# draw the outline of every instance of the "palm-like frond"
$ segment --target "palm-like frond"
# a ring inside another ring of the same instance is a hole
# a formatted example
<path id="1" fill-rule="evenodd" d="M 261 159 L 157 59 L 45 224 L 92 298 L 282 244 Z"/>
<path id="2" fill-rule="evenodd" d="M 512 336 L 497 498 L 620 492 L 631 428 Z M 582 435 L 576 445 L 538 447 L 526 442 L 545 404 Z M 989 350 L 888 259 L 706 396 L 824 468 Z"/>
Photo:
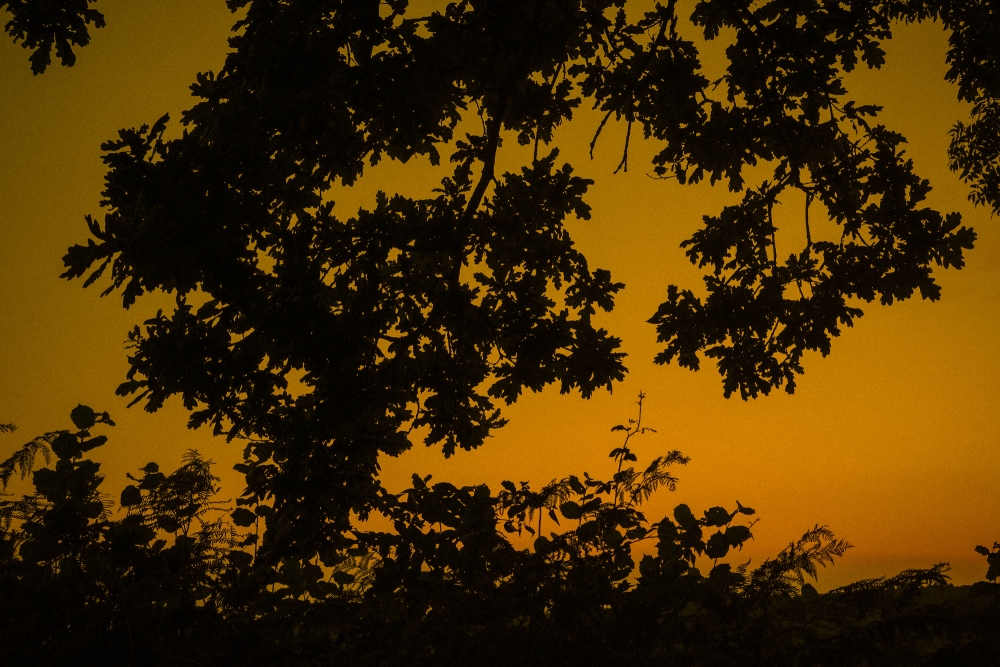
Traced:
<path id="1" fill-rule="evenodd" d="M 930 568 L 924 569 L 911 569 L 905 570 L 892 577 L 882 577 L 860 580 L 832 590 L 832 594 L 851 595 L 891 591 L 907 591 L 931 585 L 945 585 L 951 580 L 947 573 L 951 567 L 946 563 L 938 563 Z"/>
<path id="2" fill-rule="evenodd" d="M 63 431 L 57 431 L 44 434 L 30 441 L 17 450 L 6 460 L 0 463 L 0 481 L 2 488 L 6 488 L 15 471 L 19 472 L 22 480 L 33 470 L 36 457 L 40 453 L 48 465 L 51 460 L 51 444 Z"/>
<path id="3" fill-rule="evenodd" d="M 0 502 L 0 523 L 5 531 L 9 529 L 14 521 L 22 522 L 34 520 L 51 505 L 39 495 L 25 495 L 19 500 Z"/>
<path id="4" fill-rule="evenodd" d="M 664 456 L 657 456 L 642 473 L 631 475 L 625 485 L 630 497 L 629 505 L 640 505 L 650 497 L 661 487 L 665 487 L 674 492 L 679 479 L 668 472 L 667 468 L 675 464 L 686 465 L 690 459 L 684 456 L 679 451 L 675 450 Z M 630 473 L 632 469 L 628 469 Z"/>
<path id="5" fill-rule="evenodd" d="M 354 579 L 351 583 L 341 586 L 348 595 L 360 597 L 375 583 L 376 567 L 381 560 L 375 551 L 364 551 L 356 554 L 348 554 L 347 558 L 333 567 L 329 575 L 332 580 L 337 572 L 342 572 L 350 575 Z"/>
<path id="6" fill-rule="evenodd" d="M 541 512 L 547 510 L 552 511 L 570 498 L 573 492 L 569 479 L 553 480 L 536 493 L 529 493 L 529 502 L 525 512 L 529 523 L 533 518 L 536 511 Z"/>
<path id="7" fill-rule="evenodd" d="M 169 524 L 176 523 L 176 531 L 172 527 L 169 531 L 187 535 L 195 523 L 202 529 L 210 525 L 209 515 L 222 510 L 227 506 L 227 501 L 213 499 L 219 488 L 216 483 L 220 480 L 211 471 L 212 461 L 205 459 L 195 450 L 190 450 L 182 456 L 183 465 L 168 476 L 161 476 L 162 480 L 144 493 L 139 503 L 128 508 L 129 514 L 140 514 L 151 524 L 165 525 L 164 520 Z M 147 472 L 147 476 L 161 474 L 157 472 Z"/>
<path id="8" fill-rule="evenodd" d="M 832 530 L 825 526 L 818 525 L 805 533 L 797 542 L 790 544 L 773 559 L 769 559 L 751 573 L 747 588 L 750 593 L 760 593 L 766 596 L 795 593 L 804 583 L 806 575 L 815 580 L 818 574 L 818 566 L 833 565 L 835 557 L 840 557 L 853 546 L 845 540 L 838 540 Z"/>

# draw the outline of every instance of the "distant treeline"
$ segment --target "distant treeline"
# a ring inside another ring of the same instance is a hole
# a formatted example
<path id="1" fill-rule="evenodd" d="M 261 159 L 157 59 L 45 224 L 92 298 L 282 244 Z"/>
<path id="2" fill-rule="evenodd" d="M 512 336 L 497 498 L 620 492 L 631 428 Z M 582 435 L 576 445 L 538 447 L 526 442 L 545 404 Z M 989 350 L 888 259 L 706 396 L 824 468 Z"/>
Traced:
<path id="1" fill-rule="evenodd" d="M 674 451 L 637 470 L 629 440 L 644 431 L 639 418 L 619 427 L 625 442 L 611 452 L 616 468 L 610 480 L 571 476 L 536 490 L 506 482 L 497 494 L 484 485 L 460 488 L 414 476 L 412 487 L 398 496 L 383 491 L 379 511 L 392 521 L 393 531 L 354 531 L 352 540 L 312 561 L 271 560 L 255 544 L 270 515 L 267 505 L 233 507 L 219 500 L 210 462 L 191 451 L 178 469 L 166 475 L 150 462 L 122 493 L 118 507 L 101 492 L 100 465 L 84 456 L 108 439 L 90 432 L 97 425 L 114 425 L 109 416 L 78 405 L 71 416 L 77 431 L 53 431 L 30 441 L 0 465 L 0 481 L 31 475 L 35 493 L 0 502 L 0 665 L 65 665 L 91 659 L 105 665 L 842 665 L 1000 665 L 1000 585 L 985 581 L 966 587 L 949 586 L 946 564 L 858 582 L 821 595 L 805 580 L 851 546 L 820 526 L 753 570 L 726 562 L 751 536 L 750 507 L 712 507 L 699 516 L 682 504 L 669 516 L 650 522 L 639 509 L 652 492 L 677 483 L 668 468 L 688 460 Z M 992 582 L 1000 575 L 1000 544 L 981 548 Z M 646 539 L 655 544 L 655 553 L 633 560 L 633 545 Z M 535 537 L 532 548 L 517 548 L 508 536 L 526 533 Z"/>

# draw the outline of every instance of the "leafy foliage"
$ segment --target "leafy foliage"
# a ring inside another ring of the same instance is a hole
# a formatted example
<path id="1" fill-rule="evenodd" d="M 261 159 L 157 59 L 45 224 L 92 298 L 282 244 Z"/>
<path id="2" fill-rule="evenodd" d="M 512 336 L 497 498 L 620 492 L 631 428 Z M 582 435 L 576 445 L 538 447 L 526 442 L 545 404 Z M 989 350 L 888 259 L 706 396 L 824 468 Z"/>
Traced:
<path id="1" fill-rule="evenodd" d="M 444 664 L 585 664 L 748 665 L 989 664 L 1000 650 L 995 633 L 1000 601 L 995 583 L 957 590 L 947 584 L 946 565 L 856 583 L 821 596 L 807 581 L 850 547 L 820 526 L 754 569 L 724 561 L 751 539 L 750 508 L 711 507 L 698 518 L 687 505 L 677 505 L 671 517 L 650 523 L 639 510 L 655 477 L 671 488 L 664 469 L 687 460 L 674 452 L 643 469 L 659 471 L 644 477 L 624 465 L 637 460 L 628 443 L 644 431 L 640 417 L 619 428 L 625 441 L 612 452 L 618 468 L 610 480 L 571 476 L 536 491 L 506 481 L 497 495 L 484 486 L 460 488 L 417 476 L 403 494 L 381 494 L 379 509 L 391 520 L 392 530 L 358 530 L 354 547 L 322 563 L 286 559 L 276 566 L 251 554 L 252 543 L 229 522 L 208 461 L 189 451 L 179 469 L 167 475 L 151 462 L 123 493 L 118 519 L 100 493 L 99 464 L 82 458 L 89 431 L 59 431 L 66 446 L 55 447 L 56 467 L 34 470 L 35 493 L 0 505 L 9 518 L 0 531 L 0 650 L 10 664 L 61 665 L 96 651 L 111 664 L 437 665 Z M 274 514 L 241 506 L 232 512 L 235 521 L 248 526 Z M 76 409 L 74 422 L 95 425 L 94 411 Z M 514 546 L 520 531 L 535 537 L 531 546 Z M 643 541 L 652 545 L 636 565 L 632 556 Z M 547 536 L 542 531 L 542 513 L 550 520 Z"/>
<path id="2" fill-rule="evenodd" d="M 1000 33 L 1000 12 L 993 2 L 955 2 L 942 4 L 938 12 L 946 27 L 951 30 L 950 47 L 947 58 L 951 67 L 946 75 L 948 80 L 959 85 L 959 98 L 973 104 L 971 124 L 959 122 L 953 128 L 949 155 L 950 165 L 971 187 L 970 200 L 977 204 L 991 207 L 994 214 L 1000 212 L 1000 136 Z"/>
<path id="3" fill-rule="evenodd" d="M 106 435 L 91 436 L 90 429 L 99 424 L 115 425 L 107 414 L 80 405 L 70 415 L 78 431 L 56 431 L 32 440 L 0 465 L 4 471 L 30 472 L 37 451 L 50 463 L 49 451 L 56 456 L 55 466 L 36 469 L 32 476 L 35 492 L 16 500 L 0 500 L 0 609 L 4 650 L 10 659 L 31 657 L 32 664 L 61 664 L 78 659 L 82 651 L 97 650 L 114 664 L 134 662 L 136 642 L 151 652 L 159 647 L 168 663 L 174 632 L 197 630 L 200 621 L 218 612 L 220 589 L 218 584 L 233 569 L 236 532 L 223 519 L 205 520 L 221 503 L 210 499 L 216 488 L 206 488 L 210 463 L 192 452 L 179 470 L 168 476 L 158 474 L 150 463 L 124 518 L 112 519 L 112 502 L 100 493 L 100 464 L 83 457 L 84 453 L 106 444 Z M 202 521 L 198 530 L 190 530 L 192 517 Z"/>
<path id="4" fill-rule="evenodd" d="M 985 578 L 990 581 L 996 581 L 1000 576 L 1000 543 L 994 543 L 992 550 L 983 546 L 977 546 L 976 551 L 982 555 L 987 557 L 989 568 Z"/>
<path id="5" fill-rule="evenodd" d="M 234 506 L 218 501 L 209 463 L 193 452 L 169 475 L 150 462 L 121 494 L 122 518 L 113 519 L 97 464 L 83 456 L 107 441 L 89 430 L 112 420 L 82 405 L 70 414 L 77 431 L 56 431 L 32 440 L 0 465 L 0 480 L 31 474 L 36 493 L 0 503 L 0 649 L 10 661 L 60 665 L 98 648 L 113 663 L 426 664 L 845 664 L 996 663 L 997 587 L 984 582 L 969 595 L 950 594 L 944 565 L 853 585 L 821 596 L 806 581 L 851 546 L 820 525 L 756 568 L 724 562 L 752 538 L 751 508 L 710 507 L 700 518 L 686 505 L 651 523 L 639 509 L 654 491 L 677 484 L 670 468 L 688 460 L 675 450 L 641 468 L 628 442 L 646 430 L 639 418 L 615 429 L 624 435 L 610 480 L 571 475 L 533 491 L 527 483 L 459 488 L 418 476 L 404 493 L 391 494 L 378 482 L 379 456 L 401 454 L 418 434 L 445 454 L 476 447 L 505 422 L 498 406 L 550 385 L 587 396 L 624 378 L 620 339 L 593 322 L 599 311 L 610 311 L 623 285 L 577 250 L 568 230 L 590 216 L 587 181 L 559 160 L 555 131 L 585 103 L 604 114 L 590 150 L 612 118 L 627 125 L 619 170 L 626 170 L 633 125 L 660 148 L 649 168 L 659 178 L 725 184 L 743 200 L 705 217 L 682 247 L 706 274 L 702 291 L 671 287 L 651 320 L 663 349 L 654 360 L 697 369 L 703 357 L 716 361 L 726 396 L 755 397 L 780 387 L 792 392 L 806 351 L 830 352 L 833 338 L 863 314 L 859 302 L 941 297 L 933 269 L 961 266 L 976 237 L 957 215 L 926 206 L 930 184 L 915 173 L 902 136 L 878 122 L 881 109 L 853 101 L 843 75 L 860 66 L 879 68 L 895 21 L 941 20 L 951 32 L 948 76 L 974 111 L 952 131 L 949 164 L 970 185 L 972 201 L 1000 210 L 996 6 L 981 0 L 837 2 L 810 0 L 697 0 L 690 18 L 704 39 L 728 41 L 724 76 L 708 80 L 695 42 L 681 34 L 676 0 L 636 10 L 627 0 L 458 0 L 420 17 L 406 0 L 227 0 L 240 15 L 223 70 L 199 75 L 181 137 L 167 140 L 168 116 L 105 142 L 104 220 L 86 218 L 92 239 L 68 249 L 65 276 L 93 284 L 107 274 L 127 309 L 145 292 L 173 292 L 177 305 L 130 332 L 130 372 L 118 392 L 154 411 L 179 394 L 195 425 L 244 440 L 247 489 Z M 6 0 L 8 34 L 28 48 L 33 72 L 45 71 L 53 50 L 66 66 L 104 20 L 89 0 Z M 352 185 L 383 160 L 424 159 L 444 170 L 440 186 L 422 199 L 382 192 L 355 216 L 335 209 L 335 187 Z M 798 191 L 805 198 L 800 243 L 779 252 L 773 209 Z M 503 139 L 532 147 L 531 161 L 505 174 L 496 170 Z M 809 214 L 827 216 L 839 229 L 833 238 L 814 233 Z M 373 512 L 388 518 L 392 531 L 364 528 Z M 996 546 L 977 548 L 997 579 Z"/>
<path id="6" fill-rule="evenodd" d="M 706 297 L 674 287 L 651 321 L 665 347 L 655 361 L 699 368 L 699 352 L 717 361 L 727 396 L 738 390 L 744 399 L 783 385 L 792 393 L 805 351 L 830 352 L 831 340 L 864 312 L 850 302 L 860 299 L 890 304 L 919 292 L 922 298 L 936 300 L 941 293 L 931 274 L 931 266 L 963 266 L 963 249 L 971 249 L 975 236 L 956 213 L 943 215 L 922 205 L 931 185 L 917 176 L 902 149 L 905 137 L 875 122 L 881 107 L 857 105 L 844 86 L 843 75 L 862 63 L 873 69 L 885 62 L 880 42 L 891 37 L 894 3 L 838 4 L 807 2 L 732 3 L 720 1 L 699 3 L 692 18 L 710 40 L 725 30 L 734 32 L 727 71 L 718 82 L 725 92 L 723 99 L 711 99 L 705 92 L 696 123 L 662 125 L 657 106 L 637 118 L 648 136 L 667 139 L 667 146 L 654 160 L 656 173 L 685 182 L 728 180 L 730 191 L 746 191 L 742 201 L 704 219 L 704 226 L 683 243 L 692 262 L 711 271 L 705 278 Z M 794 189 L 805 195 L 802 244 L 782 260 L 777 246 L 773 210 Z M 841 230 L 837 239 L 814 238 L 808 217 L 813 206 L 821 207 Z M 759 164 L 771 166 L 773 175 L 756 187 L 745 187 L 742 168 Z"/>
<path id="7" fill-rule="evenodd" d="M 105 22 L 103 14 L 89 6 L 97 0 L 0 0 L 0 9 L 5 9 L 12 16 L 5 25 L 5 31 L 25 48 L 32 51 L 29 57 L 32 71 L 35 75 L 43 73 L 51 62 L 53 47 L 63 66 L 73 66 L 77 60 L 73 48 L 86 46 L 90 41 L 89 25 L 93 24 L 95 28 L 104 28 Z"/>
<path id="8" fill-rule="evenodd" d="M 15 471 L 19 471 L 21 479 L 24 479 L 33 468 L 36 456 L 40 453 L 48 464 L 51 459 L 51 442 L 57 437 L 57 433 L 49 433 L 34 439 L 23 446 L 0 465 L 0 481 L 5 489 Z"/>
<path id="9" fill-rule="evenodd" d="M 862 315 L 858 300 L 888 304 L 911 297 L 940 298 L 934 267 L 962 267 L 976 236 L 957 215 L 926 207 L 930 184 L 915 173 L 901 135 L 877 121 L 881 108 L 857 104 L 845 87 L 844 74 L 860 66 L 880 68 L 894 21 L 942 19 L 952 31 L 949 77 L 976 106 L 973 123 L 955 127 L 951 158 L 981 203 L 996 203 L 994 8 L 972 0 L 833 3 L 810 0 L 698 0 L 690 19 L 707 40 L 727 40 L 728 67 L 719 81 L 706 78 L 696 44 L 679 29 L 680 7 L 672 0 L 637 13 L 627 0 L 460 0 L 422 16 L 404 0 L 272 2 L 229 0 L 240 15 L 223 70 L 199 75 L 181 138 L 166 139 L 168 116 L 105 142 L 104 220 L 86 218 L 92 239 L 68 249 L 65 276 L 92 284 L 107 273 L 126 308 L 147 291 L 173 292 L 177 306 L 131 331 L 130 372 L 118 391 L 156 411 L 169 396 L 180 395 L 195 427 L 206 423 L 229 438 L 246 438 L 247 500 L 274 511 L 259 546 L 276 561 L 292 553 L 304 562 L 345 546 L 353 512 L 364 520 L 381 502 L 377 457 L 402 453 L 417 433 L 446 454 L 477 447 L 504 421 L 498 405 L 553 384 L 586 396 L 623 378 L 626 369 L 619 339 L 593 322 L 624 286 L 576 249 L 568 229 L 591 215 L 585 197 L 591 182 L 559 162 L 554 131 L 585 103 L 605 114 L 590 149 L 612 117 L 629 127 L 619 169 L 626 169 L 633 124 L 660 147 L 651 166 L 655 175 L 685 183 L 724 182 L 744 199 L 706 217 L 684 245 L 689 259 L 706 271 L 704 291 L 671 287 L 652 319 L 663 347 L 655 361 L 698 369 L 702 356 L 716 361 L 726 395 L 754 397 L 780 386 L 792 392 L 806 351 L 829 353 L 833 338 Z M 423 199 L 383 192 L 354 216 L 335 208 L 336 186 L 351 186 L 383 160 L 425 159 L 443 171 L 440 186 Z M 778 251 L 772 210 L 796 190 L 805 196 L 800 245 Z M 496 173 L 503 138 L 533 148 L 531 161 L 508 173 Z M 809 213 L 828 216 L 840 231 L 832 239 L 813 232 Z"/>

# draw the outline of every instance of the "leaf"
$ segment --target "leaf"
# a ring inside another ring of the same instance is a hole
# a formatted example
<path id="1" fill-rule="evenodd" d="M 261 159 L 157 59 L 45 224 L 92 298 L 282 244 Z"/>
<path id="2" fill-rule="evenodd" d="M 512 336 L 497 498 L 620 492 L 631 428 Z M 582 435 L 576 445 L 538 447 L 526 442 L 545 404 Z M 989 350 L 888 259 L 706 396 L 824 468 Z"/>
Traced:
<path id="1" fill-rule="evenodd" d="M 747 526 L 731 526 L 724 532 L 729 545 L 733 547 L 739 547 L 753 536 L 752 535 L 750 530 Z"/>
<path id="2" fill-rule="evenodd" d="M 230 561 L 231 565 L 239 569 L 247 568 L 252 564 L 253 556 L 249 553 L 239 550 L 229 551 L 227 555 L 228 560 Z"/>
<path id="3" fill-rule="evenodd" d="M 612 550 L 618 547 L 623 543 L 625 539 L 624 535 L 617 530 L 611 529 L 604 533 L 604 541 Z"/>
<path id="4" fill-rule="evenodd" d="M 565 518 L 572 520 L 579 520 L 583 514 L 581 507 L 578 503 L 571 501 L 566 501 L 560 505 L 560 511 Z"/>
<path id="5" fill-rule="evenodd" d="M 121 494 L 120 501 L 120 505 L 123 507 L 132 507 L 140 505 L 142 500 L 142 495 L 140 489 L 134 485 L 129 485 L 124 488 Z"/>
<path id="6" fill-rule="evenodd" d="M 81 452 L 86 452 L 105 444 L 108 440 L 107 436 L 100 435 L 81 442 L 80 445 Z"/>
<path id="7" fill-rule="evenodd" d="M 638 526 L 631 528 L 626 532 L 625 537 L 631 540 L 635 540 L 644 538 L 649 533 L 648 529 L 643 526 Z"/>
<path id="8" fill-rule="evenodd" d="M 657 534 L 658 540 L 662 543 L 672 543 L 677 539 L 679 534 L 676 525 L 671 522 L 668 518 L 663 518 L 657 525 Z"/>
<path id="9" fill-rule="evenodd" d="M 62 432 L 52 442 L 51 448 L 58 458 L 63 460 L 67 460 L 78 457 L 82 454 L 82 450 L 79 441 L 77 437 L 68 432 Z"/>
<path id="10" fill-rule="evenodd" d="M 728 540 L 723 532 L 715 532 L 709 539 L 706 545 L 705 552 L 708 557 L 715 559 L 725 557 L 730 547 Z"/>
<path id="11" fill-rule="evenodd" d="M 725 580 L 730 578 L 732 574 L 732 566 L 728 563 L 719 563 L 712 568 L 709 573 L 709 580 Z"/>
<path id="12" fill-rule="evenodd" d="M 731 521 L 731 514 L 723 507 L 716 506 L 711 508 L 705 512 L 705 519 L 706 525 L 720 527 L 724 526 Z"/>
<path id="13" fill-rule="evenodd" d="M 19 471 L 22 480 L 32 471 L 37 453 L 41 453 L 46 463 L 50 464 L 51 456 L 50 444 L 52 434 L 46 434 L 27 443 L 21 448 L 0 464 L 0 487 L 5 490 L 7 485 L 15 470 Z"/>
<path id="14" fill-rule="evenodd" d="M 139 484 L 139 488 L 145 490 L 151 490 L 156 489 L 168 479 L 164 473 L 154 472 L 152 473 L 146 473 Z"/>
<path id="15" fill-rule="evenodd" d="M 600 526 L 597 521 L 592 520 L 582 524 L 576 531 L 576 533 L 579 539 L 584 542 L 589 542 L 595 539 L 600 529 Z"/>
<path id="16" fill-rule="evenodd" d="M 690 509 L 686 504 L 681 504 L 676 506 L 674 512 L 674 518 L 681 527 L 687 530 L 693 529 L 700 524 L 693 514 Z"/>
<path id="17" fill-rule="evenodd" d="M 257 520 L 257 515 L 244 507 L 238 507 L 231 512 L 229 514 L 235 524 L 241 528 L 245 528 L 254 524 Z"/>
<path id="18" fill-rule="evenodd" d="M 97 417 L 97 413 L 89 407 L 79 403 L 70 413 L 71 419 L 76 427 L 81 430 L 87 430 L 95 425 Z"/>
<path id="19" fill-rule="evenodd" d="M 580 509 L 583 514 L 591 513 L 599 510 L 604 503 L 600 497 L 594 497 L 583 504 Z"/>

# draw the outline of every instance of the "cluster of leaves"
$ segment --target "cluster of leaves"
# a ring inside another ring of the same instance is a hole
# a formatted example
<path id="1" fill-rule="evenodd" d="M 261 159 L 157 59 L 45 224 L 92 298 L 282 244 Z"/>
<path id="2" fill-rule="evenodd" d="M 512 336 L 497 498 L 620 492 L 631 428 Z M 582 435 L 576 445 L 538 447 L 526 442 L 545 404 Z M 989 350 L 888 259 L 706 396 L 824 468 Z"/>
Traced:
<path id="1" fill-rule="evenodd" d="M 970 200 L 979 205 L 991 207 L 995 215 L 1000 211 L 1000 91 L 1000 8 L 991 2 L 969 1 L 940 3 L 936 8 L 933 3 L 928 3 L 927 10 L 931 15 L 941 19 L 947 29 L 951 31 L 947 60 L 950 66 L 946 79 L 958 85 L 960 99 L 973 104 L 971 123 L 957 122 L 952 131 L 952 140 L 948 151 L 951 169 L 959 173 L 964 181 L 971 186 Z"/>
<path id="2" fill-rule="evenodd" d="M 938 300 L 941 291 L 932 275 L 933 266 L 961 267 L 976 237 L 956 213 L 943 214 L 923 204 L 931 185 L 917 175 L 902 148 L 906 138 L 876 121 L 881 108 L 852 101 L 842 78 L 860 64 L 876 69 L 885 62 L 881 42 L 890 38 L 893 19 L 931 18 L 921 3 L 735 2 L 716 0 L 698 3 L 692 18 L 710 40 L 725 32 L 733 35 L 726 72 L 715 84 L 725 91 L 722 99 L 712 99 L 704 86 L 696 116 L 689 123 L 662 117 L 659 104 L 651 103 L 634 116 L 648 136 L 666 140 L 666 147 L 654 158 L 655 172 L 685 182 L 726 180 L 733 192 L 745 192 L 742 201 L 704 219 L 704 226 L 683 243 L 690 261 L 711 272 L 705 276 L 705 296 L 673 286 L 652 320 L 665 347 L 655 361 L 698 369 L 701 355 L 717 360 L 727 396 L 737 391 L 745 399 L 781 386 L 792 392 L 806 351 L 830 352 L 832 339 L 863 314 L 856 300 L 889 304 L 918 294 L 925 299 Z M 806 199 L 800 242 L 783 258 L 776 240 L 775 207 L 797 189 Z M 810 211 L 816 204 L 839 228 L 836 238 L 823 238 L 810 227 Z M 743 167 L 770 165 L 773 176 L 753 188 L 744 184 Z M 978 155 L 969 157 L 970 170 L 990 168 Z M 952 22 L 956 35 L 970 32 L 962 21 Z M 672 77 L 664 77 L 658 87 L 671 85 Z"/>
<path id="3" fill-rule="evenodd" d="M 851 546 L 819 526 L 755 569 L 722 561 L 751 539 L 750 509 L 713 507 L 698 517 L 685 505 L 677 505 L 671 517 L 650 523 L 638 509 L 651 491 L 677 483 L 665 468 L 686 461 L 675 451 L 637 472 L 628 439 L 644 430 L 638 419 L 623 427 L 626 442 L 611 453 L 619 466 L 610 480 L 571 476 L 536 491 L 506 482 L 495 496 L 485 485 L 460 488 L 414 475 L 412 487 L 398 495 L 382 493 L 379 510 L 392 522 L 392 530 L 357 530 L 352 547 L 308 564 L 291 558 L 274 565 L 254 556 L 252 535 L 239 535 L 223 513 L 209 462 L 191 452 L 178 470 L 166 476 L 152 463 L 121 493 L 121 518 L 112 518 L 111 503 L 100 496 L 99 464 L 81 457 L 105 441 L 89 429 L 112 420 L 80 405 L 72 414 L 77 431 L 57 431 L 31 441 L 0 465 L 27 476 L 39 455 L 56 457 L 55 467 L 33 471 L 35 494 L 0 502 L 0 654 L 8 664 L 60 665 L 97 651 L 108 664 L 438 665 L 445 664 L 777 665 L 934 664 L 991 664 L 1000 654 L 994 626 L 1000 618 L 1000 586 L 983 582 L 969 591 L 948 587 L 945 565 L 859 582 L 821 596 L 806 580 Z M 266 508 L 231 510 L 232 521 L 245 526 L 274 517 Z M 521 532 L 534 536 L 532 547 L 516 547 L 511 538 Z M 653 548 L 634 564 L 635 546 L 644 540 Z M 542 535 L 543 514 L 554 529 Z"/>
<path id="4" fill-rule="evenodd" d="M 103 14 L 89 6 L 97 0 L 0 0 L 0 10 L 5 10 L 11 15 L 4 30 L 17 42 L 32 52 L 29 58 L 34 75 L 43 73 L 51 62 L 53 47 L 63 66 L 73 66 L 76 61 L 75 47 L 85 47 L 90 41 L 89 25 L 103 29 L 105 22 Z"/>
<path id="5" fill-rule="evenodd" d="M 976 547 L 976 551 L 987 558 L 988 564 L 988 571 L 985 578 L 990 581 L 996 581 L 1000 576 L 1000 543 L 994 543 L 992 549 L 981 545 Z"/>

